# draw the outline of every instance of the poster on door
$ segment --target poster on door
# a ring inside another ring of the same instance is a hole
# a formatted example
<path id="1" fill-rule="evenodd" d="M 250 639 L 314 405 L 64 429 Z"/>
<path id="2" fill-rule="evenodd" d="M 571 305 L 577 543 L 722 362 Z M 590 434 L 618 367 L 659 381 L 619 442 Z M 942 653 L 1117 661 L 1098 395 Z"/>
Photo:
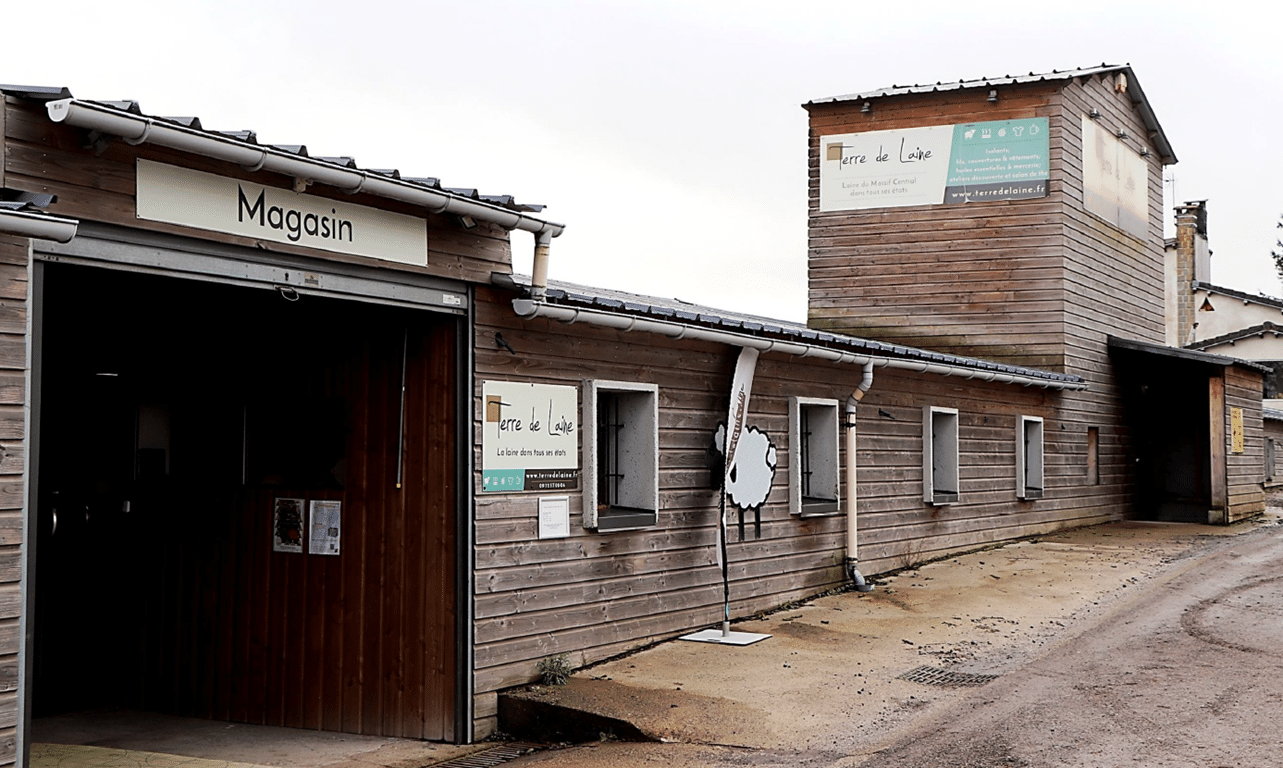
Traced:
<path id="1" fill-rule="evenodd" d="M 311 500 L 309 512 L 309 553 L 320 555 L 340 555 L 341 521 L 341 500 Z"/>
<path id="2" fill-rule="evenodd" d="M 295 498 L 276 498 L 274 502 L 272 532 L 273 552 L 301 553 L 303 544 L 304 500 Z"/>

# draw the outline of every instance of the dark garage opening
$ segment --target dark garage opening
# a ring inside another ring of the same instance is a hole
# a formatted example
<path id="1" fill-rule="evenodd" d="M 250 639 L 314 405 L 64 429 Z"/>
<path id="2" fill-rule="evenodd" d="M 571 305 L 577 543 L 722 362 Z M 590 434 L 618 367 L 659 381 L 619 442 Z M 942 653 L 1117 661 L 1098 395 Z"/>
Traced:
<path id="1" fill-rule="evenodd" d="M 52 263 L 45 264 L 40 312 L 38 501 L 36 523 L 33 706 L 35 716 L 94 709 L 127 708 L 240 722 L 450 741 L 455 731 L 455 556 L 459 320 L 439 313 Z M 313 501 L 339 501 L 338 555 L 310 552 L 306 525 Z"/>
<path id="2" fill-rule="evenodd" d="M 1209 407 L 1211 381 L 1222 376 L 1222 367 L 1187 357 L 1157 354 L 1144 349 L 1116 347 L 1110 351 L 1116 363 L 1124 397 L 1125 415 L 1131 435 L 1135 464 L 1135 508 L 1139 518 L 1153 521 L 1208 523 L 1213 497 L 1211 417 Z"/>

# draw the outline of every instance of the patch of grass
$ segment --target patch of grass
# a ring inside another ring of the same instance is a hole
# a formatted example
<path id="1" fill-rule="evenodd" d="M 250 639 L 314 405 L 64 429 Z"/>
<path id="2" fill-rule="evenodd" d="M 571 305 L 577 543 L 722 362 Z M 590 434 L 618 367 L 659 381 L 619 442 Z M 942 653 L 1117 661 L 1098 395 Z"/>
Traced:
<path id="1" fill-rule="evenodd" d="M 570 663 L 568 655 L 563 653 L 541 659 L 536 666 L 541 678 L 541 682 L 547 685 L 561 686 L 566 684 L 573 669 Z"/>

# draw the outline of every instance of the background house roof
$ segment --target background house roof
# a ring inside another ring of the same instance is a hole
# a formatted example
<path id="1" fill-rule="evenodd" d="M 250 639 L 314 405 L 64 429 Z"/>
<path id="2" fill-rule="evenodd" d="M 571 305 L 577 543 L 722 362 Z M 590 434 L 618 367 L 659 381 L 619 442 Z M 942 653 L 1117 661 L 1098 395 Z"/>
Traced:
<path id="1" fill-rule="evenodd" d="M 1235 298 L 1247 302 L 1283 309 L 1283 300 L 1263 294 L 1252 294 L 1203 282 L 1195 281 L 1192 286 L 1194 291 L 1202 290 Z"/>
<path id="2" fill-rule="evenodd" d="M 1204 350 L 1224 344 L 1231 343 L 1247 338 L 1255 336 L 1263 337 L 1267 334 L 1272 334 L 1275 338 L 1283 334 L 1283 327 L 1270 322 L 1265 322 L 1261 324 L 1243 328 L 1220 336 L 1199 341 L 1186 345 L 1186 349 L 1197 350 Z"/>

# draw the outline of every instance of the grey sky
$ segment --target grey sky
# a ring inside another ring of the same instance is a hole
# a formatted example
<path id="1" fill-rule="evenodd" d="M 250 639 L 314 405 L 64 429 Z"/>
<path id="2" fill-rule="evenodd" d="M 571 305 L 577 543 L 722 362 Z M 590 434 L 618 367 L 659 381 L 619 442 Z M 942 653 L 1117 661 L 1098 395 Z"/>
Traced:
<path id="1" fill-rule="evenodd" d="M 1283 206 L 1283 55 L 1278 54 L 1283 12 L 1276 4 L 1219 3 L 1025 2 L 667 2 L 321 2 L 9 3 L 0 16 L 7 31 L 0 46 L 0 82 L 67 86 L 81 99 L 138 99 L 149 114 L 200 116 L 207 129 L 256 129 L 262 142 L 306 144 L 313 154 L 354 156 L 362 167 L 388 168 L 547 205 L 546 217 L 570 226 L 553 245 L 552 278 L 667 296 L 787 319 L 804 319 L 806 294 L 806 100 L 885 86 L 1130 62 L 1181 161 L 1169 169 L 1167 209 L 1180 200 L 1208 198 L 1215 282 L 1250 292 L 1282 293 L 1269 258 Z M 528 269 L 529 239 L 514 235 L 518 269 Z"/>

